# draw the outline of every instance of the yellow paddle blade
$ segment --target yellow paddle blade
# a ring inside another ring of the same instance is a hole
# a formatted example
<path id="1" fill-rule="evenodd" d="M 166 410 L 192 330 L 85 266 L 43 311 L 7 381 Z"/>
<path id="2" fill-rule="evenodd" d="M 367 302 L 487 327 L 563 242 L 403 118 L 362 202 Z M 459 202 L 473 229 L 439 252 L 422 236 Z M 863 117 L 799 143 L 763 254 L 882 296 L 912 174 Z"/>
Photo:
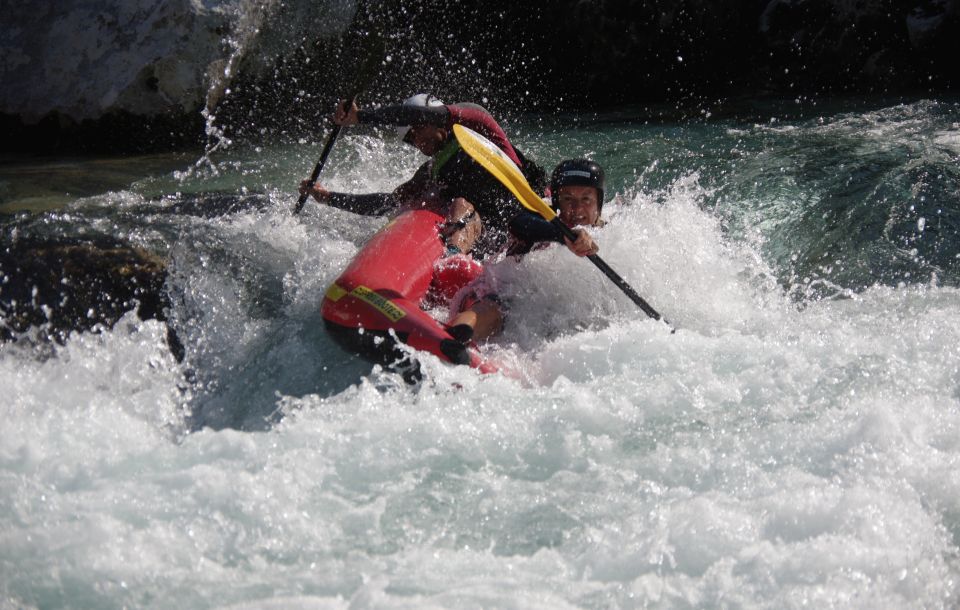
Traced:
<path id="1" fill-rule="evenodd" d="M 480 134 L 460 124 L 453 124 L 453 131 L 461 147 L 476 161 L 511 191 L 524 207 L 539 214 L 549 221 L 556 217 L 554 210 L 539 197 L 532 189 L 516 164 L 498 147 L 492 142 Z"/>

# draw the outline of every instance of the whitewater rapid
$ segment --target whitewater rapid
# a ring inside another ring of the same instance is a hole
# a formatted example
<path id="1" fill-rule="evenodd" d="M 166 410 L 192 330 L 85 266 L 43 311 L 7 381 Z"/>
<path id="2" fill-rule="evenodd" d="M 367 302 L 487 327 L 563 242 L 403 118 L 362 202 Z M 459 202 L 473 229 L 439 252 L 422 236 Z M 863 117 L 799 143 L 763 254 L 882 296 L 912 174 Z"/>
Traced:
<path id="1" fill-rule="evenodd" d="M 933 278 L 850 289 L 817 290 L 818 277 L 786 286 L 759 206 L 733 219 L 721 209 L 736 202 L 695 164 L 667 178 L 644 150 L 614 163 L 614 186 L 604 210 L 610 224 L 595 233 L 603 258 L 678 329 L 675 334 L 641 314 L 597 269 L 560 248 L 534 252 L 517 265 L 505 260 L 492 272 L 512 304 L 504 333 L 482 349 L 518 373 L 486 375 L 421 355 L 426 380 L 416 387 L 342 352 L 324 333 L 317 307 L 324 290 L 382 222 L 311 204 L 295 218 L 291 189 L 269 187 L 261 205 L 212 218 L 164 213 L 165 208 L 190 196 L 169 187 L 170 176 L 149 179 L 130 190 L 78 200 L 68 208 L 73 221 L 116 230 L 170 254 L 173 322 L 189 351 L 178 364 L 166 348 L 164 326 L 129 314 L 110 330 L 72 335 L 64 346 L 0 345 L 3 434 L 0 441 L 0 596 L 3 607 L 141 608 L 586 607 L 938 608 L 957 605 L 960 520 L 960 291 Z M 356 137 L 342 143 L 342 160 L 329 169 L 331 186 L 352 191 L 383 190 L 418 163 L 375 137 Z M 210 190 L 237 191 L 249 183 L 295 184 L 296 171 L 277 161 L 246 151 L 210 177 Z M 598 157 L 629 145 L 623 131 L 599 126 L 614 144 L 594 144 Z M 572 132 L 555 136 L 567 150 L 598 139 Z M 797 135 L 746 127 L 758 149 L 766 138 Z M 779 205 L 790 198 L 774 190 L 753 193 L 763 202 Z M 549 141 L 530 144 L 542 154 L 561 147 Z M 807 139 L 822 127 L 800 124 Z M 748 145 L 738 153 L 761 165 Z"/>

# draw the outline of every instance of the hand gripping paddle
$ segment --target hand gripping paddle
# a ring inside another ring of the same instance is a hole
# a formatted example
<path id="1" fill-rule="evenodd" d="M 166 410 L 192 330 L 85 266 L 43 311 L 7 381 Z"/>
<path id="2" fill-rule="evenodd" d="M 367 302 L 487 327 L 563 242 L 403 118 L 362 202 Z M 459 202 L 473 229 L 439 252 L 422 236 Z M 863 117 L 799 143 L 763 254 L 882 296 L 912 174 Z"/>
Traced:
<path id="1" fill-rule="evenodd" d="M 352 93 L 345 105 L 348 111 L 354 104 L 360 92 L 372 81 L 384 53 L 384 41 L 377 36 L 369 46 L 366 56 L 357 74 L 352 87 Z M 341 125 L 334 125 L 325 143 L 318 161 L 309 179 L 308 185 L 311 189 L 317 181 L 331 151 L 341 131 Z M 293 210 L 293 215 L 299 215 L 309 195 L 304 192 L 299 198 Z"/>

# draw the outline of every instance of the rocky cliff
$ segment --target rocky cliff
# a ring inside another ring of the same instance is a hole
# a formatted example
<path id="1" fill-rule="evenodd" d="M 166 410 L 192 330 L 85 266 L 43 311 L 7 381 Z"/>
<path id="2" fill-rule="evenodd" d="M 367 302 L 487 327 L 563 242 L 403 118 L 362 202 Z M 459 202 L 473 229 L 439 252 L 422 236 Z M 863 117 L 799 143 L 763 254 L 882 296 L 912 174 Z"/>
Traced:
<path id="1" fill-rule="evenodd" d="M 201 140 L 205 115 L 220 114 L 220 123 L 235 134 L 253 131 L 299 132 L 316 121 L 317 112 L 350 87 L 356 62 L 378 38 L 379 72 L 365 87 L 367 100 L 390 101 L 427 88 L 449 99 L 474 99 L 501 109 L 600 108 L 636 102 L 666 102 L 681 105 L 733 96 L 938 93 L 960 86 L 960 0 L 556 0 L 542 4 L 487 0 L 288 1 L 272 0 L 66 0 L 58 3 L 4 3 L 0 47 L 0 127 L 4 149 L 168 147 Z"/>

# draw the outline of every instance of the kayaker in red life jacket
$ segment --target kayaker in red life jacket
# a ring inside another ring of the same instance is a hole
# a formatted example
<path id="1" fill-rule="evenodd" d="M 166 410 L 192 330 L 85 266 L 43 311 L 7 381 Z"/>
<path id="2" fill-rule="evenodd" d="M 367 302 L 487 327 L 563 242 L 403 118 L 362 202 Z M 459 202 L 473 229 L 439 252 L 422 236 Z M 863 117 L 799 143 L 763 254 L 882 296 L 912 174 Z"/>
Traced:
<path id="1" fill-rule="evenodd" d="M 550 191 L 551 204 L 562 221 L 573 229 L 578 238 L 573 242 L 565 239 L 558 228 L 535 213 L 523 212 L 510 221 L 511 239 L 506 254 L 519 257 L 536 248 L 545 246 L 551 242 L 560 242 L 579 257 L 598 253 L 599 247 L 584 227 L 601 227 L 605 223 L 601 218 L 604 188 L 604 172 L 597 162 L 585 159 L 562 161 L 551 174 Z M 466 346 L 469 342 L 484 340 L 502 329 L 505 308 L 502 300 L 485 285 L 484 278 L 480 277 L 461 292 L 459 303 L 452 303 L 452 310 L 458 312 L 449 323 L 448 332 L 456 341 L 446 341 L 440 347 L 453 362 L 466 355 Z"/>
<path id="2" fill-rule="evenodd" d="M 451 128 L 458 123 L 477 131 L 492 141 L 520 167 L 527 165 L 521 154 L 515 150 L 502 129 L 488 112 L 479 106 L 467 103 L 446 105 L 432 95 L 418 94 L 407 99 L 403 104 L 383 107 L 371 110 L 361 110 L 355 105 L 347 110 L 345 101 L 338 104 L 333 121 L 339 125 L 368 124 L 400 126 L 404 141 L 431 158 L 419 168 L 413 177 L 390 193 L 352 194 L 330 191 L 317 182 L 310 190 L 307 180 L 301 183 L 300 192 L 310 194 L 319 202 L 363 215 L 382 215 L 397 210 L 419 207 L 435 207 L 445 215 L 447 221 L 441 231 L 450 253 L 472 253 L 477 260 L 502 249 L 508 238 L 510 220 L 522 211 L 520 205 L 497 180 L 461 150 Z"/>

